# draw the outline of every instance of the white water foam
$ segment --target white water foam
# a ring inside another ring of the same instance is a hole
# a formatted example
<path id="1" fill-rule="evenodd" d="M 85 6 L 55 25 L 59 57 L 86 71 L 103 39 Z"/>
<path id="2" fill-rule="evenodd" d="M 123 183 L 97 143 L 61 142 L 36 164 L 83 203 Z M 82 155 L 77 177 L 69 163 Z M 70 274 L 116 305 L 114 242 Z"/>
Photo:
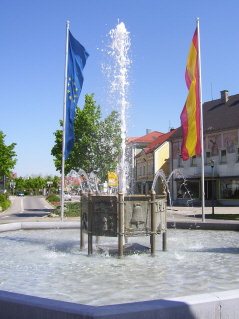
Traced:
<path id="1" fill-rule="evenodd" d="M 119 170 L 119 190 L 125 194 L 128 187 L 127 182 L 127 174 L 126 151 L 127 115 L 128 117 L 127 111 L 129 107 L 128 94 L 129 90 L 129 86 L 128 75 L 131 62 L 128 54 L 129 52 L 131 42 L 130 40 L 129 33 L 126 28 L 124 23 L 122 22 L 109 32 L 111 43 L 108 45 L 109 49 L 108 54 L 111 59 L 107 67 L 104 66 L 107 71 L 108 78 L 110 83 L 110 89 L 111 103 L 115 105 L 120 112 L 121 120 L 121 136 L 122 140 L 121 147 L 121 152 Z"/>
<path id="2" fill-rule="evenodd" d="M 168 251 L 162 252 L 162 239 L 159 234 L 156 239 L 156 256 L 152 257 L 148 254 L 136 254 L 119 259 L 106 254 L 100 255 L 95 250 L 93 256 L 87 257 L 87 251 L 80 251 L 79 239 L 80 235 L 78 230 L 56 230 L 30 231 L 21 231 L 0 233 L 0 289 L 20 293 L 90 305 L 103 305 L 166 298 L 234 289 L 239 289 L 239 279 L 238 249 L 239 236 L 238 232 L 222 231 L 182 230 L 168 230 Z M 129 238 L 129 242 L 138 243 L 145 246 L 149 246 L 149 237 Z M 105 245 L 110 244 L 117 244 L 117 238 L 107 238 L 101 237 L 100 242 Z"/>

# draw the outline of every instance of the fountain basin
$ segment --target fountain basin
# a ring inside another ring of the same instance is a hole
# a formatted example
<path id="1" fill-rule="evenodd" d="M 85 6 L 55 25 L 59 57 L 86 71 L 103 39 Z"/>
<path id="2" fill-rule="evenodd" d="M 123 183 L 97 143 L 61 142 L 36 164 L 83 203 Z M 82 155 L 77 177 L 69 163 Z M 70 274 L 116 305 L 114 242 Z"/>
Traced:
<path id="1" fill-rule="evenodd" d="M 75 304 L 42 298 L 7 292 L 0 290 L 0 309 L 2 318 L 14 318 L 23 319 L 27 318 L 36 319 L 44 318 L 59 319 L 91 319 L 95 318 L 102 319 L 134 319 L 138 318 L 143 319 L 153 318 L 162 319 L 169 319 L 173 318 L 178 319 L 203 319 L 208 318 L 221 319 L 238 319 L 239 289 L 230 291 L 184 297 L 175 298 L 164 300 L 155 300 L 143 302 L 99 307 L 88 306 Z"/>
<path id="2" fill-rule="evenodd" d="M 104 316 L 99 318 L 132 318 L 141 314 L 143 318 L 147 318 L 146 313 L 157 314 L 157 318 L 166 311 L 172 315 L 173 312 L 178 313 L 178 307 L 190 315 L 199 309 L 202 316 L 184 318 L 206 318 L 205 311 L 215 311 L 221 302 L 234 304 L 233 300 L 237 300 L 239 293 L 231 290 L 237 288 L 238 269 L 237 262 L 238 247 L 237 249 L 237 232 L 213 232 L 193 230 L 183 231 L 184 244 L 173 234 L 179 234 L 177 230 L 168 230 L 169 245 L 167 253 L 159 250 L 153 259 L 148 255 L 138 255 L 128 256 L 121 260 L 104 255 L 94 254 L 92 258 L 87 258 L 86 252 L 79 252 L 79 230 L 61 230 L 57 229 L 44 231 L 23 231 L 5 232 L 0 234 L 1 246 L 1 263 L 4 256 L 9 258 L 5 267 L 1 264 L 1 283 L 0 288 L 11 292 L 0 292 L 0 313 L 6 313 L 5 301 L 15 303 L 12 309 L 27 308 L 33 303 L 35 312 L 39 307 L 48 311 L 66 311 L 68 316 L 68 309 L 79 314 L 78 318 L 84 318 L 80 313 L 88 314 L 90 318 L 98 318 L 99 312 Z M 47 290 L 47 295 L 37 294 L 34 290 L 43 275 L 47 280 L 46 284 L 41 283 L 40 287 Z M 74 299 L 73 294 L 77 289 L 83 291 L 83 296 L 78 299 Z M 14 246 L 17 254 L 16 258 L 19 262 L 18 268 L 12 257 Z M 61 278 L 63 282 L 63 290 L 55 285 Z M 19 243 L 24 249 L 24 255 L 15 245 Z M 64 260 L 67 264 L 65 270 L 59 268 Z M 202 267 L 198 264 L 200 260 L 204 260 L 207 265 Z M 103 241 L 111 242 L 117 238 L 103 238 Z M 7 289 L 4 280 L 9 281 L 11 287 Z M 185 269 L 189 270 L 184 279 L 182 272 Z M 169 289 L 167 293 L 162 285 L 166 283 Z M 42 297 L 24 297 L 23 293 L 35 296 Z M 75 287 L 69 289 L 69 282 L 73 283 Z M 26 290 L 26 283 L 30 283 L 30 290 Z M 136 238 L 143 243 L 147 238 Z M 217 286 L 210 286 L 215 279 Z M 185 291 L 194 296 L 185 296 Z M 58 299 L 63 301 L 56 301 L 48 302 L 53 299 Z M 29 272 L 24 279 L 23 274 L 27 271 Z M 29 245 L 27 251 L 25 247 L 25 243 Z M 211 318 L 217 318 L 215 312 Z M 170 270 L 166 261 L 172 266 Z M 22 279 L 19 284 L 17 276 Z M 205 295 L 194 295 L 201 292 Z M 75 303 L 86 303 L 84 306 Z M 217 244 L 211 239 L 217 239 Z M 203 238 L 197 239 L 198 234 Z M 30 261 L 35 263 L 30 266 Z M 88 281 L 93 277 L 93 282 Z M 51 286 L 54 291 L 49 291 Z M 113 292 L 108 290 L 113 287 Z M 46 266 L 42 262 L 46 260 Z M 159 242 L 161 237 L 157 236 Z M 114 297 L 110 300 L 109 296 Z M 36 273 L 38 269 L 40 273 Z"/>

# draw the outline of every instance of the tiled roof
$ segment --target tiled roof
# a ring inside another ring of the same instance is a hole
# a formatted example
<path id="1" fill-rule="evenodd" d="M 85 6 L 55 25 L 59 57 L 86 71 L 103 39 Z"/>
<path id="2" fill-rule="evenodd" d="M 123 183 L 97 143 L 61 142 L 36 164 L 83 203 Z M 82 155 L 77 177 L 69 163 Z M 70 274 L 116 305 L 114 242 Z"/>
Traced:
<path id="1" fill-rule="evenodd" d="M 141 137 L 135 138 L 128 138 L 128 140 L 127 144 L 131 142 L 138 143 L 150 143 L 158 138 L 160 136 L 165 134 L 163 133 L 161 133 L 157 131 L 154 131 Z"/>
<path id="2" fill-rule="evenodd" d="M 138 154 L 134 157 L 139 157 L 141 153 L 141 152 L 145 152 L 147 154 L 152 152 L 156 149 L 166 141 L 168 140 L 171 135 L 174 135 L 172 134 L 176 131 L 175 129 L 165 134 L 161 135 L 145 148 Z"/>
<path id="3" fill-rule="evenodd" d="M 65 179 L 65 183 L 69 185 L 69 184 L 74 183 L 75 185 L 79 185 L 81 180 L 81 182 L 82 182 L 86 179 L 81 176 L 79 178 L 77 177 L 72 177 L 66 176 Z M 80 178 L 80 182 L 79 180 Z"/>
<path id="4" fill-rule="evenodd" d="M 215 100 L 203 103 L 203 128 L 204 134 L 207 134 L 222 131 L 235 129 L 239 129 L 239 94 L 229 96 L 229 100 L 225 103 L 222 103 L 220 99 Z M 182 130 L 180 126 L 170 139 L 182 138 Z"/>
<path id="5" fill-rule="evenodd" d="M 137 137 L 127 137 L 126 140 L 127 141 L 126 144 L 128 144 L 132 142 L 137 139 L 139 138 Z"/>

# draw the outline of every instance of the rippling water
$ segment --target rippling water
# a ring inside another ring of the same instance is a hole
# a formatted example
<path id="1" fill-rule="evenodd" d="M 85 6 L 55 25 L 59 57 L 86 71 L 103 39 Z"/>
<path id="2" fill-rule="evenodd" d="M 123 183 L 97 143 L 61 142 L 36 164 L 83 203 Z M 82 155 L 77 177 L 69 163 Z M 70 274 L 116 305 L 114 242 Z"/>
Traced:
<path id="1" fill-rule="evenodd" d="M 157 236 L 157 255 L 151 258 L 150 254 L 134 254 L 120 259 L 104 254 L 99 254 L 95 251 L 93 256 L 87 257 L 87 251 L 79 251 L 79 241 L 80 235 L 79 230 L 54 230 L 32 231 L 20 231 L 0 233 L 0 289 L 15 292 L 54 299 L 90 305 L 101 305 L 158 299 L 239 288 L 239 265 L 238 261 L 239 245 L 239 233 L 227 231 L 178 230 L 169 230 L 168 231 L 168 251 L 164 252 L 161 250 L 162 244 L 160 235 Z M 139 238 L 130 238 L 129 242 L 149 245 L 149 237 L 141 237 Z M 117 244 L 117 238 L 101 238 L 101 244 L 113 243 Z"/>

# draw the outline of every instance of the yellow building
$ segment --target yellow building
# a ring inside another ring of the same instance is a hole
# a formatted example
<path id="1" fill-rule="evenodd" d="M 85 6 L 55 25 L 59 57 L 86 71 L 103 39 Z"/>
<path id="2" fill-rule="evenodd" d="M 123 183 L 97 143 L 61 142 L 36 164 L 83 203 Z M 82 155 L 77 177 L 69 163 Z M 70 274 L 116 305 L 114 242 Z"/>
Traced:
<path id="1" fill-rule="evenodd" d="M 156 138 L 153 142 L 143 149 L 140 153 L 135 156 L 136 168 L 136 194 L 149 194 L 152 187 L 155 175 L 159 169 L 163 170 L 165 175 L 168 176 L 170 172 L 169 161 L 169 144 L 168 139 L 175 131 L 173 128 L 171 131 Z M 156 181 L 155 188 L 156 194 L 163 194 L 163 185 L 161 179 Z"/>
<path id="2" fill-rule="evenodd" d="M 142 150 L 148 146 L 153 142 L 160 136 L 164 135 L 165 134 L 157 131 L 153 131 L 152 133 L 151 129 L 147 129 L 146 131 L 146 135 L 139 137 L 131 137 L 127 138 L 126 149 L 126 159 L 129 165 L 128 168 L 128 173 L 129 187 L 131 191 L 131 193 L 135 194 L 136 192 L 136 183 L 135 185 L 136 177 L 136 165 L 135 156 L 139 154 Z"/>

